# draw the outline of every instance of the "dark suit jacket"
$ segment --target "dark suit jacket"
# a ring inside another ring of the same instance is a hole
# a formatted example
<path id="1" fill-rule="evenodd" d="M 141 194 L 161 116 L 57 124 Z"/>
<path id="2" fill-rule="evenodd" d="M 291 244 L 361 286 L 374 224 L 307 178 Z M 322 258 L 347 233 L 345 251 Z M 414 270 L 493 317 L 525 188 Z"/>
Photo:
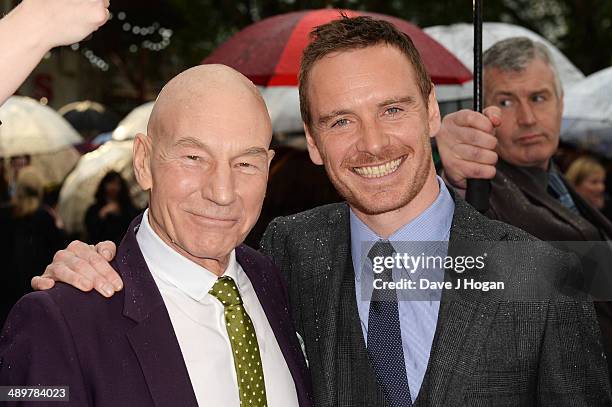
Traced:
<path id="1" fill-rule="evenodd" d="M 491 184 L 490 210 L 485 214 L 490 218 L 502 221 L 522 229 L 540 239 L 547 241 L 596 241 L 603 240 L 605 235 L 612 239 L 612 223 L 599 211 L 588 203 L 566 182 L 564 182 L 581 215 L 576 215 L 547 192 L 547 178 L 545 172 L 538 169 L 522 168 L 500 161 L 497 166 L 497 173 Z M 596 302 L 595 307 L 599 324 L 602 332 L 609 372 L 612 377 L 612 302 Z M 609 282 L 604 284 L 609 287 Z"/>
<path id="2" fill-rule="evenodd" d="M 135 234 L 141 218 L 137 217 L 132 223 L 119 249 L 113 265 L 122 277 L 125 289 L 108 299 L 94 293 L 84 293 L 68 285 L 60 284 L 50 290 L 28 294 L 15 305 L 6 323 L 0 342 L 0 385 L 70 385 L 70 402 L 59 404 L 70 406 L 124 406 L 128 407 L 151 406 L 198 406 L 180 348 L 165 305 L 138 246 Z M 300 406 L 310 406 L 311 391 L 310 380 L 303 355 L 287 308 L 286 291 L 279 272 L 270 260 L 246 246 L 236 248 L 236 257 L 252 284 L 269 321 L 294 380 Z M 45 405 L 38 402 L 30 402 L 33 407 Z"/>
<path id="3" fill-rule="evenodd" d="M 493 248 L 488 257 L 485 277 L 503 278 L 508 283 L 507 290 L 517 293 L 530 289 L 539 277 L 550 282 L 545 300 L 528 302 L 500 301 L 497 293 L 473 291 L 460 293 L 444 292 L 428 366 L 415 406 L 463 406 L 611 406 L 608 378 L 592 304 L 564 296 L 556 288 L 577 266 L 576 259 L 540 242 L 546 249 L 525 244 L 523 252 L 511 257 L 502 250 Z M 351 253 L 348 206 L 344 203 L 329 205 L 273 221 L 262 239 L 262 250 L 273 258 L 287 278 L 290 303 L 297 328 L 303 337 L 312 378 L 315 404 L 320 407 L 355 406 L 386 406 L 387 402 L 376 380 L 367 352 L 357 309 Z M 467 241 L 535 241 L 532 237 L 516 228 L 485 218 L 462 200 L 457 199 L 449 243 L 449 255 L 456 254 L 459 243 Z"/>
<path id="4" fill-rule="evenodd" d="M 517 227 L 545 241 L 591 241 L 602 240 L 601 230 L 612 238 L 612 224 L 604 215 L 581 198 L 569 184 L 565 183 L 568 190 L 582 216 L 578 216 L 565 207 L 556 199 L 547 192 L 547 181 L 545 173 L 541 170 L 517 167 L 500 160 L 497 166 L 497 173 L 491 184 L 490 209 L 486 215 L 493 219 L 499 220 Z"/>

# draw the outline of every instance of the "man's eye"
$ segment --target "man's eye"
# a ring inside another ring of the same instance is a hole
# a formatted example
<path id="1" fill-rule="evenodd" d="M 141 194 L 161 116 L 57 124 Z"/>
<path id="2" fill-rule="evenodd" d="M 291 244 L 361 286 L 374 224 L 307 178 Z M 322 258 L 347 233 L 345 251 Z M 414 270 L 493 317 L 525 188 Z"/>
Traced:
<path id="1" fill-rule="evenodd" d="M 238 166 L 243 168 L 247 168 L 254 167 L 252 164 L 245 162 L 240 162 L 242 163 L 238 163 Z"/>
<path id="2" fill-rule="evenodd" d="M 510 107 L 512 106 L 512 102 L 508 99 L 504 99 L 499 101 L 499 106 L 504 107 Z"/>
<path id="3" fill-rule="evenodd" d="M 200 159 L 200 157 L 195 155 L 190 155 L 186 156 L 187 159 L 193 161 L 199 161 Z"/>
<path id="4" fill-rule="evenodd" d="M 349 124 L 349 123 L 348 119 L 342 118 L 344 119 L 340 119 L 334 122 L 331 127 L 343 127 Z"/>
<path id="5" fill-rule="evenodd" d="M 403 110 L 398 107 L 391 107 L 387 109 L 386 108 L 385 114 L 393 115 L 398 113 L 402 111 Z"/>
<path id="6" fill-rule="evenodd" d="M 542 102 L 546 100 L 546 98 L 542 95 L 536 95 L 532 96 L 532 101 L 535 102 Z"/>

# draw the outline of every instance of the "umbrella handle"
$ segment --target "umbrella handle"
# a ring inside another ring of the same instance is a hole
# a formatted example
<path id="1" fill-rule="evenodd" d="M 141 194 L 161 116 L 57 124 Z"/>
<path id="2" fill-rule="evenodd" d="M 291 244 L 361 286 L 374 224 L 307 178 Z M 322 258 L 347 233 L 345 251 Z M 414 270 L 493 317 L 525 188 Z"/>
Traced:
<path id="1" fill-rule="evenodd" d="M 473 71 L 474 93 L 474 110 L 481 113 L 483 109 L 482 103 L 483 97 L 482 72 L 482 0 L 473 0 L 474 41 L 474 67 Z M 489 202 L 490 184 L 489 180 L 479 179 L 467 179 L 466 201 L 482 213 L 486 212 L 489 208 Z"/>

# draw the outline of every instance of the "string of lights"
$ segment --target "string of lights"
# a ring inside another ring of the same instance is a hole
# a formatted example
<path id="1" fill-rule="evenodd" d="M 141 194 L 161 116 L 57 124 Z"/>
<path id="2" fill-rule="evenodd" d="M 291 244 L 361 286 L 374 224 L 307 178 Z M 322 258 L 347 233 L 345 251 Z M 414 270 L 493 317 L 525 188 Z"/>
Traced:
<path id="1" fill-rule="evenodd" d="M 157 21 L 147 26 L 136 25 L 130 22 L 126 12 L 121 11 L 116 14 L 116 19 L 122 22 L 121 26 L 122 30 L 138 37 L 128 48 L 130 52 L 135 53 L 142 48 L 150 51 L 157 52 L 162 51 L 170 45 L 173 32 L 171 29 L 163 27 Z M 86 47 L 81 47 L 80 43 L 76 43 L 71 46 L 72 51 L 80 51 L 83 56 L 95 67 L 103 71 L 108 71 L 110 67 L 109 63 L 99 56 L 95 54 L 92 50 Z M 154 41 L 150 38 L 143 38 L 145 37 L 157 35 L 162 39 L 158 41 Z M 113 19 L 115 16 L 110 12 L 109 20 Z"/>

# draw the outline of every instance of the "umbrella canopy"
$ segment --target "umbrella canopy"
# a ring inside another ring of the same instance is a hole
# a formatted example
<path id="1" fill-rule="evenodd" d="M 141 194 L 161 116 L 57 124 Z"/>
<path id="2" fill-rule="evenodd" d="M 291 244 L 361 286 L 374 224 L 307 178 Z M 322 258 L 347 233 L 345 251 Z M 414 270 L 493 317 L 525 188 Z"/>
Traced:
<path id="1" fill-rule="evenodd" d="M 0 120 L 2 124 L 0 128 L 0 156 L 7 157 L 22 155 L 32 155 L 44 153 L 52 153 L 82 142 L 82 138 L 70 124 L 60 115 L 48 106 L 44 105 L 33 99 L 21 96 L 12 96 L 0 108 Z"/>
<path id="2" fill-rule="evenodd" d="M 244 74 L 258 86 L 268 107 L 275 133 L 295 133 L 303 130 L 299 107 L 299 100 L 297 88 L 297 77 L 303 50 L 310 41 L 309 34 L 313 28 L 339 18 L 342 12 L 349 16 L 366 15 L 391 22 L 404 32 L 409 35 L 422 56 L 425 65 L 435 84 L 439 99 L 443 99 L 448 91 L 453 95 L 457 92 L 454 88 L 471 79 L 471 73 L 451 53 L 413 24 L 398 18 L 381 14 L 347 10 L 327 9 L 294 12 L 278 15 L 262 20 L 243 29 L 217 48 L 211 55 L 204 59 L 202 63 L 221 63 L 232 67 Z"/>
<path id="3" fill-rule="evenodd" d="M 133 202 L 136 206 L 141 208 L 147 205 L 147 195 L 139 186 L 135 180 L 133 172 L 132 157 L 133 140 L 121 141 L 111 140 L 96 150 L 81 157 L 76 167 L 66 179 L 60 193 L 58 207 L 60 215 L 68 232 L 83 235 L 85 231 L 84 220 L 86 211 L 94 202 L 94 196 L 100 182 L 106 173 L 112 170 L 119 172 L 127 182 Z"/>
<path id="4" fill-rule="evenodd" d="M 245 75 L 257 85 L 268 86 L 296 86 L 298 73 L 303 50 L 310 41 L 309 34 L 313 28 L 339 18 L 342 12 L 350 17 L 365 15 L 391 22 L 410 37 L 419 51 L 426 67 L 435 84 L 460 84 L 471 79 L 471 74 L 450 52 L 416 26 L 404 20 L 387 15 L 358 11 L 330 9 L 320 9 L 294 12 L 273 16 L 246 27 L 217 48 L 203 63 L 221 63 L 232 67 Z"/>
<path id="5" fill-rule="evenodd" d="M 57 111 L 83 136 L 88 135 L 94 136 L 103 133 L 112 131 L 117 126 L 119 119 L 117 115 L 109 110 L 101 104 L 93 101 L 86 100 L 67 104 Z"/>
<path id="6" fill-rule="evenodd" d="M 565 93 L 564 100 L 563 124 L 561 134 L 561 140 L 572 143 L 605 155 L 612 159 L 612 66 L 593 74 L 571 86 Z"/>
<path id="7" fill-rule="evenodd" d="M 558 71 L 562 84 L 566 88 L 583 79 L 584 75 L 551 43 L 539 35 L 523 27 L 505 23 L 483 23 L 482 41 L 484 51 L 500 40 L 512 37 L 523 36 L 545 44 L 551 52 L 554 61 Z M 447 48 L 471 71 L 473 70 L 473 52 L 474 28 L 472 24 L 461 23 L 445 26 L 436 26 L 425 28 L 425 32 Z M 472 98 L 473 86 L 471 83 L 464 87 L 465 93 L 457 97 Z"/>
<path id="8" fill-rule="evenodd" d="M 136 134 L 141 133 L 146 134 L 148 121 L 153 108 L 154 102 L 148 102 L 137 107 L 128 114 L 119 124 L 113 132 L 112 137 L 113 140 L 121 141 L 126 140 L 131 140 L 135 138 Z"/>

